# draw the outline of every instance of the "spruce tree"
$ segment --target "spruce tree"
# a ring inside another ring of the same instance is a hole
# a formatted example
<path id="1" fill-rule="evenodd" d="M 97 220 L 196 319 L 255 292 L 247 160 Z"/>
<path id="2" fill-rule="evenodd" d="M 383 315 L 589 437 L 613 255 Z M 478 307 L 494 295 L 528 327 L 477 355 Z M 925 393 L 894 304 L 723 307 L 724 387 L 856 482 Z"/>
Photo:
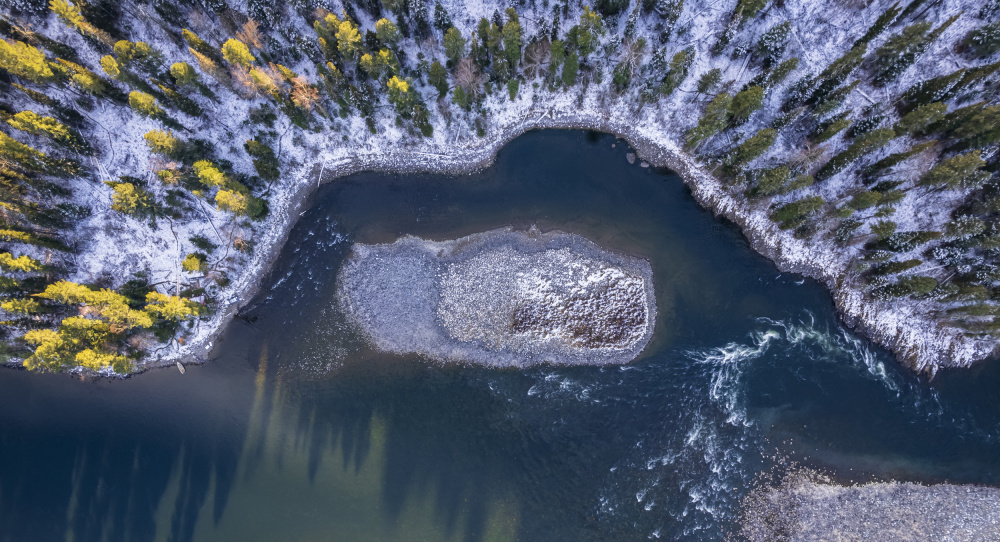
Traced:
<path id="1" fill-rule="evenodd" d="M 991 177 L 989 173 L 979 170 L 986 163 L 980 157 L 980 150 L 943 160 L 922 175 L 918 182 L 919 186 L 930 186 L 950 189 L 967 188 L 974 188 L 980 186 Z"/>
<path id="2" fill-rule="evenodd" d="M 1000 21 L 994 23 L 985 25 L 970 32 L 963 41 L 963 45 L 975 56 L 988 56 L 1000 51 Z"/>
<path id="3" fill-rule="evenodd" d="M 900 120 L 894 127 L 894 129 L 898 135 L 906 135 L 914 133 L 920 133 L 933 124 L 938 122 L 944 118 L 948 107 L 944 104 L 939 102 L 932 103 L 920 106 L 903 116 Z"/>
<path id="4" fill-rule="evenodd" d="M 747 193 L 752 197 L 764 197 L 769 196 L 783 192 L 791 175 L 791 170 L 786 166 L 777 166 L 779 167 L 769 168 L 762 171 L 757 178 L 755 185 Z"/>
<path id="5" fill-rule="evenodd" d="M 575 84 L 579 68 L 579 58 L 575 50 L 567 53 L 564 61 L 562 65 L 561 78 L 563 84 L 568 87 Z"/>
<path id="6" fill-rule="evenodd" d="M 775 26 L 767 30 L 758 41 L 755 50 L 756 55 L 763 63 L 766 69 L 777 62 L 783 56 L 787 43 L 788 35 L 791 26 L 789 21 L 786 21 L 781 24 Z"/>
<path id="7" fill-rule="evenodd" d="M 889 24 L 894 20 L 901 10 L 898 6 L 899 2 L 897 1 L 883 12 L 876 20 L 864 35 L 855 42 L 854 46 L 861 44 L 866 44 L 882 33 Z"/>
<path id="8" fill-rule="evenodd" d="M 434 25 L 439 31 L 444 32 L 453 26 L 452 19 L 447 11 L 439 1 L 436 1 L 434 11 Z"/>

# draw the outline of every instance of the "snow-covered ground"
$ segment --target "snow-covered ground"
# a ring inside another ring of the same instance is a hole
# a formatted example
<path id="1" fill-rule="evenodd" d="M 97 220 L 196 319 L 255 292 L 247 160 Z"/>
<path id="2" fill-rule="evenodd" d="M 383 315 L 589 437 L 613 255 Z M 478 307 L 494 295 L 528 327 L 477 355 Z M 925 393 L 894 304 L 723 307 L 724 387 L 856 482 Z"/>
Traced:
<path id="1" fill-rule="evenodd" d="M 892 2 L 879 0 L 865 6 L 843 0 L 790 0 L 766 7 L 758 17 L 745 23 L 721 56 L 709 52 L 727 23 L 737 0 L 688 0 L 670 39 L 664 46 L 667 60 L 686 47 L 695 50 L 688 77 L 674 93 L 654 104 L 640 104 L 638 83 L 622 96 L 615 92 L 610 73 L 620 59 L 623 29 L 635 2 L 617 20 L 605 20 L 608 30 L 588 64 L 593 70 L 573 88 L 551 91 L 541 79 L 526 79 L 513 101 L 504 89 L 487 96 L 481 110 L 468 113 L 437 101 L 437 91 L 424 83 L 416 86 L 430 108 L 435 133 L 428 139 L 397 126 L 391 106 L 381 99 L 374 135 L 359 116 L 316 120 L 319 130 L 301 130 L 280 114 L 272 129 L 249 122 L 251 109 L 268 103 L 266 98 L 241 99 L 202 74 L 220 99 L 191 95 L 207 113 L 198 119 L 170 111 L 190 132 L 175 135 L 212 141 L 217 155 L 230 161 L 236 171 L 253 174 L 252 162 L 242 149 L 243 142 L 265 132 L 281 163 L 282 178 L 265 188 L 270 213 L 260 223 L 234 218 L 201 199 L 190 199 L 190 211 L 183 220 L 159 219 L 155 228 L 110 210 L 110 188 L 82 179 L 72 182 L 76 200 L 94 211 L 67 236 L 80 249 L 66 265 L 73 270 L 68 280 L 119 285 L 141 271 L 160 290 L 175 293 L 183 284 L 207 286 L 219 305 L 215 314 L 191 325 L 183 345 L 176 341 L 151 353 L 146 366 L 206 358 L 214 340 L 238 309 L 254 294 L 312 191 L 320 184 L 361 170 L 464 172 L 487 166 L 501 145 L 527 131 L 542 128 L 584 128 L 614 133 L 628 140 L 646 162 L 678 171 L 700 203 L 740 225 L 755 248 L 783 268 L 821 280 L 830 288 L 845 321 L 897 353 L 913 369 L 933 371 L 942 366 L 967 366 L 995 352 L 997 342 L 989 337 L 971 337 L 938 322 L 935 302 L 914 300 L 876 301 L 864 296 L 862 282 L 849 270 L 861 253 L 860 245 L 837 246 L 828 234 L 800 240 L 767 218 L 770 205 L 818 193 L 829 202 L 845 201 L 862 185 L 847 171 L 809 188 L 761 201 L 750 200 L 712 175 L 711 168 L 681 149 L 683 134 L 696 123 L 710 97 L 696 92 L 698 77 L 714 68 L 721 69 L 723 84 L 734 93 L 761 71 L 745 58 L 731 59 L 732 47 L 752 44 L 768 28 L 789 20 L 791 31 L 785 58 L 800 57 L 799 67 L 765 97 L 764 107 L 739 128 L 716 137 L 699 150 L 710 157 L 764 127 L 777 115 L 787 87 L 805 75 L 817 74 L 845 51 Z M 151 129 L 164 129 L 158 121 L 138 118 L 127 108 L 100 101 L 85 115 L 93 125 L 91 144 L 99 150 L 92 166 L 100 181 L 130 175 L 148 179 L 149 190 L 162 200 L 170 188 L 152 174 L 151 163 L 162 164 L 146 147 L 142 136 Z M 954 43 L 979 24 L 977 3 L 967 0 L 945 0 L 928 8 L 921 17 L 937 25 L 956 13 L 965 12 L 898 81 L 880 89 L 862 81 L 842 105 L 857 119 L 870 104 L 886 104 L 913 83 L 969 64 L 953 51 Z M 897 205 L 892 217 L 901 230 L 942 229 L 961 194 L 936 195 L 931 205 L 913 189 Z M 163 31 L 148 8 L 124 4 L 133 40 L 147 40 L 164 53 L 168 63 L 195 60 Z M 507 6 L 482 0 L 443 0 L 454 24 L 468 37 L 479 20 Z M 34 29 L 75 47 L 84 63 L 97 71 L 100 56 L 75 32 L 51 15 L 33 23 Z M 180 270 L 183 256 L 198 250 L 189 239 L 202 235 L 221 247 L 209 257 L 209 276 L 197 278 Z M 526 43 L 550 26 L 552 10 L 548 1 L 518 7 Z M 800 139 L 782 131 L 772 149 L 753 163 L 759 165 L 783 163 L 805 151 Z M 184 23 L 214 44 L 229 38 L 213 16 L 191 14 Z M 315 36 L 307 21 L 287 8 L 287 25 L 271 34 L 280 44 L 296 34 L 314 42 Z M 427 59 L 445 59 L 439 41 L 405 39 L 400 46 L 412 64 L 421 52 Z M 650 37 L 644 60 L 656 49 L 656 15 L 639 18 L 635 35 Z M 578 19 L 582 6 L 569 4 L 561 26 L 563 34 Z M 840 134 L 822 145 L 829 157 L 847 146 Z M 315 67 L 306 59 L 289 67 L 315 81 Z M 909 139 L 899 137 L 872 159 L 905 149 Z M 888 28 L 868 45 L 870 53 L 903 26 Z M 232 248 L 234 239 L 252 240 L 253 252 L 238 252 Z M 317 3 L 338 14 L 343 8 L 337 0 Z M 362 29 L 375 26 L 369 15 L 357 11 Z M 477 136 L 473 121 L 485 119 L 485 136 Z M 934 274 L 931 262 L 909 272 Z M 39 111 L 43 108 L 26 100 L 14 106 Z M 246 12 L 246 7 L 230 1 L 235 10 Z M 221 287 L 210 279 L 227 276 Z"/>

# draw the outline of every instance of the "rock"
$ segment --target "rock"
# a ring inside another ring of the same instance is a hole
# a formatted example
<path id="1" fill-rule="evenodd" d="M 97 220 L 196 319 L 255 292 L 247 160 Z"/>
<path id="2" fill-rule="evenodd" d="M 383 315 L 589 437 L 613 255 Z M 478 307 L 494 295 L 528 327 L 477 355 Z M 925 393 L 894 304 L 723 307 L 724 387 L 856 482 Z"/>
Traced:
<path id="1" fill-rule="evenodd" d="M 630 165 L 635 163 L 637 157 L 635 153 L 630 152 L 626 154 L 626 158 Z"/>
<path id="2" fill-rule="evenodd" d="M 633 360 L 647 344 L 654 328 L 655 312 L 651 266 L 644 260 L 608 252 L 581 237 L 561 232 L 522 232 L 500 229 L 440 243 L 407 236 L 389 245 L 355 245 L 338 278 L 338 300 L 376 348 L 397 353 L 418 353 L 440 361 L 469 362 L 491 366 L 525 366 L 546 362 L 557 364 L 621 364 Z"/>

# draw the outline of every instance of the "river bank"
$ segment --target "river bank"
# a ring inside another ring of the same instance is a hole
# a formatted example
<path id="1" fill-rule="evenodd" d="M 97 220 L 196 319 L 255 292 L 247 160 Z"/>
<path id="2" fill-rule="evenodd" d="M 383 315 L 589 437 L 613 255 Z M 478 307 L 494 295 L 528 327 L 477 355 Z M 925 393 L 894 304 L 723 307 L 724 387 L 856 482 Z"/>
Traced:
<path id="1" fill-rule="evenodd" d="M 205 361 L 224 326 L 257 294 L 291 228 L 318 186 L 361 171 L 412 173 L 467 174 L 490 166 L 503 145 L 526 132 L 541 129 L 578 129 L 600 131 L 625 139 L 647 164 L 676 171 L 702 206 L 738 225 L 755 250 L 772 260 L 781 271 L 801 274 L 826 284 L 845 323 L 896 354 L 898 360 L 913 370 L 933 374 L 942 367 L 968 367 L 996 353 L 998 347 L 993 340 L 965 336 L 956 329 L 940 326 L 933 318 L 927 303 L 910 299 L 879 301 L 865 296 L 857 279 L 850 278 L 851 254 L 825 239 L 799 239 L 767 218 L 768 202 L 751 202 L 737 192 L 732 192 L 670 138 L 662 123 L 650 124 L 627 122 L 629 107 L 621 103 L 601 114 L 596 107 L 577 107 L 574 100 L 562 100 L 521 108 L 520 114 L 505 116 L 506 122 L 494 126 L 484 138 L 476 138 L 450 146 L 440 138 L 408 145 L 372 138 L 357 146 L 319 150 L 320 162 L 301 167 L 287 187 L 276 191 L 271 200 L 271 213 L 257 231 L 257 253 L 220 293 L 220 309 L 198 327 L 185 345 L 177 345 L 147 361 L 143 368 Z"/>

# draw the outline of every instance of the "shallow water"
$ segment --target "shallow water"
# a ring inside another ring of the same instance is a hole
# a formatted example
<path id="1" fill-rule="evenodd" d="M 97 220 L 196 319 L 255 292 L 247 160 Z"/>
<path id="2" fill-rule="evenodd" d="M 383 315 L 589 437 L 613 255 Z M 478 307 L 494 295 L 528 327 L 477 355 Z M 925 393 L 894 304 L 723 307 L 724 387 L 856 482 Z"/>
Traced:
<path id="1" fill-rule="evenodd" d="M 845 481 L 884 478 L 1000 485 L 1000 363 L 990 362 L 968 371 L 944 371 L 931 384 L 901 369 L 886 352 L 843 328 L 823 287 L 777 269 L 750 249 L 737 230 L 698 207 L 677 176 L 626 162 L 627 145 L 606 135 L 552 131 L 527 134 L 506 146 L 490 170 L 464 177 L 359 174 L 322 188 L 294 230 L 264 291 L 223 336 L 209 365 L 158 371 L 124 381 L 78 381 L 69 376 L 0 371 L 0 541 L 94 540 L 346 540 L 719 540 L 733 530 L 739 500 L 751 487 L 797 464 L 817 467 Z M 358 338 L 334 303 L 334 277 L 352 242 L 391 242 L 405 233 L 442 241 L 506 225 L 571 231 L 610 249 L 644 257 L 652 262 L 659 313 L 654 338 L 639 359 L 624 367 L 539 367 L 523 371 L 437 365 L 420 359 L 375 353 Z"/>

